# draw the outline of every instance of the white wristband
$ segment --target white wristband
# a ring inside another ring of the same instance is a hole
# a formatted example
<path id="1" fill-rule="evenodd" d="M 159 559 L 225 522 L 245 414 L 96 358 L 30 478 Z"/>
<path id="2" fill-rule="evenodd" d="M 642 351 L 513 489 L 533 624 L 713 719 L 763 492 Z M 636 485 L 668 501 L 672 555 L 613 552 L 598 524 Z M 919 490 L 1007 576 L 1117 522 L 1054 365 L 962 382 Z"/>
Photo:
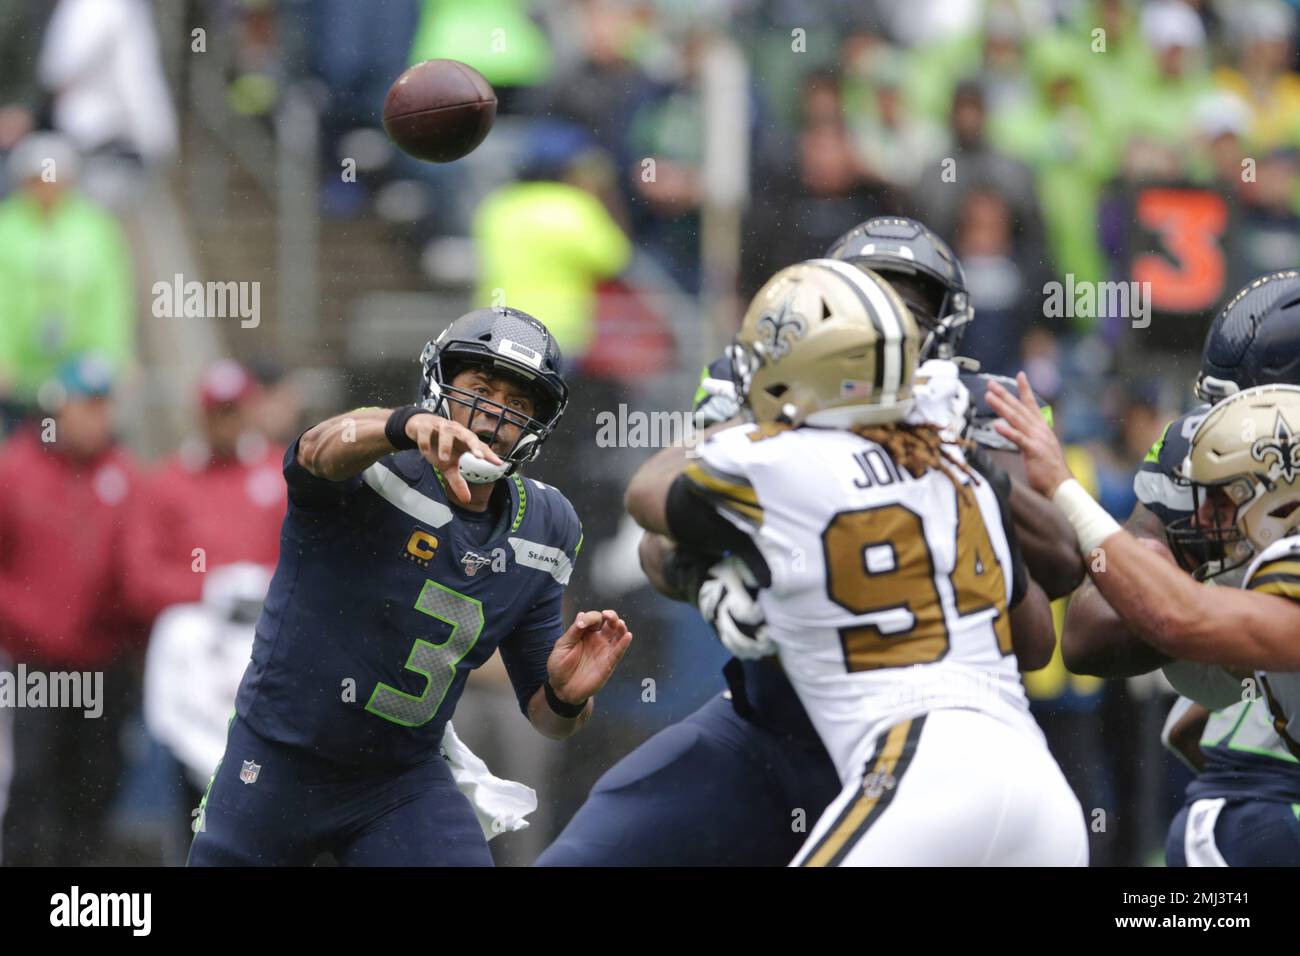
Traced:
<path id="1" fill-rule="evenodd" d="M 1071 478 L 1060 484 L 1051 497 L 1052 503 L 1066 518 L 1074 528 L 1082 555 L 1087 558 L 1107 538 L 1121 530 L 1120 524 L 1100 506 L 1075 479 Z"/>

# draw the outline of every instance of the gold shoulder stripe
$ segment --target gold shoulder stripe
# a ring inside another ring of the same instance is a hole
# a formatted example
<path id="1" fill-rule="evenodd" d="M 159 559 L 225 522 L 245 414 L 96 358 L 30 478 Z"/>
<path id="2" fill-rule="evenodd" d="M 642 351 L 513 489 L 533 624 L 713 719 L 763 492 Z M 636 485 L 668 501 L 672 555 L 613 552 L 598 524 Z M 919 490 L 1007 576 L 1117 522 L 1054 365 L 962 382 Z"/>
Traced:
<path id="1" fill-rule="evenodd" d="M 1257 568 L 1249 586 L 1253 590 L 1254 583 L 1266 577 L 1278 574 L 1300 576 L 1300 560 L 1285 558 L 1269 562 Z"/>
<path id="2" fill-rule="evenodd" d="M 702 462 L 693 462 L 686 467 L 685 476 L 707 496 L 720 496 L 754 507 L 759 507 L 757 494 L 748 481 L 741 477 L 722 472 Z"/>
<path id="3" fill-rule="evenodd" d="M 761 423 L 747 435 L 751 442 L 757 442 L 774 437 L 789 430 L 790 426 L 786 424 L 771 422 Z"/>
<path id="4" fill-rule="evenodd" d="M 1293 600 L 1300 601 L 1300 575 L 1286 574 L 1269 574 L 1252 579 L 1249 589 L 1254 592 L 1275 595 Z"/>
<path id="5" fill-rule="evenodd" d="M 758 500 L 757 493 L 746 480 L 712 468 L 702 462 L 693 462 L 687 466 L 684 475 L 697 493 L 717 508 L 729 511 L 754 524 L 762 524 L 764 517 L 763 509 Z"/>
<path id="6" fill-rule="evenodd" d="M 764 512 L 761 506 L 752 506 L 733 501 L 729 499 L 722 499 L 715 502 L 717 506 L 733 512 L 756 524 L 762 524 L 764 517 Z"/>

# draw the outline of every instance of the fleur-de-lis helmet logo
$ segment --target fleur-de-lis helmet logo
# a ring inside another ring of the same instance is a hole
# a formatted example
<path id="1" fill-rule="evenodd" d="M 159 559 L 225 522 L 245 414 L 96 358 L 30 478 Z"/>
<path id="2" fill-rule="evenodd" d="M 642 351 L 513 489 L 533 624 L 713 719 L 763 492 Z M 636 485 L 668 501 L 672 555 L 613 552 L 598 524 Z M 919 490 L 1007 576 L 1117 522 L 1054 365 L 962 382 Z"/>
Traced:
<path id="1" fill-rule="evenodd" d="M 788 354 L 794 342 L 806 334 L 808 324 L 805 318 L 791 309 L 792 296 L 786 295 L 777 311 L 770 310 L 761 315 L 756 324 L 756 329 L 765 359 L 774 361 Z"/>
<path id="2" fill-rule="evenodd" d="M 1273 435 L 1260 438 L 1254 442 L 1251 449 L 1252 458 L 1262 463 L 1274 458 L 1274 466 L 1285 481 L 1292 481 L 1300 472 L 1300 444 L 1291 428 L 1279 410 L 1276 417 Z"/>

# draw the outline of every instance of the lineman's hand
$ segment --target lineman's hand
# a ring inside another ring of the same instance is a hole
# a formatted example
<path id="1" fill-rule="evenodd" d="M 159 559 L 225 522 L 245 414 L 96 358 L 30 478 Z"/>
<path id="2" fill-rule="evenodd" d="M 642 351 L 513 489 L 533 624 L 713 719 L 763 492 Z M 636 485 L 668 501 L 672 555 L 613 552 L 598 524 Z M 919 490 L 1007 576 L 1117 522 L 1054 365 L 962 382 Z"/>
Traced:
<path id="1" fill-rule="evenodd" d="M 989 382 L 986 398 L 990 406 L 1001 418 L 994 423 L 994 430 L 1017 445 L 1023 457 L 1027 480 L 1033 489 L 1049 499 L 1061 483 L 1071 478 L 1062 449 L 1051 427 L 1043 417 L 1024 371 L 1017 374 L 1018 396 L 1014 396 L 995 380 Z"/>

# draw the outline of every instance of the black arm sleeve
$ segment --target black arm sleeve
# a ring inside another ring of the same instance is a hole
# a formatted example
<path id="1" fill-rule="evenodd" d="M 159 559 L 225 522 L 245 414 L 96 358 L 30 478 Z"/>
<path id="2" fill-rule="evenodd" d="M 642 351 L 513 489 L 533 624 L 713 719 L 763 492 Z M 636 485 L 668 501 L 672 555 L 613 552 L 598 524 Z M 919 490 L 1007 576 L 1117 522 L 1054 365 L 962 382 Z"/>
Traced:
<path id="1" fill-rule="evenodd" d="M 1019 546 L 1009 502 L 1011 491 L 1011 479 L 1007 472 L 994 462 L 982 447 L 976 446 L 967 451 L 967 461 L 991 486 L 998 501 L 1000 515 L 1012 565 L 1012 589 L 1008 609 L 1016 607 L 1026 595 L 1028 584 L 1028 575 Z"/>
<path id="2" fill-rule="evenodd" d="M 695 493 L 689 480 L 684 476 L 678 476 L 670 488 L 667 501 L 666 514 L 670 532 L 675 541 L 689 552 L 703 557 L 716 559 L 730 555 L 739 556 L 749 567 L 761 587 L 771 586 L 771 575 L 766 563 L 750 536 L 724 517 L 706 500 Z"/>

